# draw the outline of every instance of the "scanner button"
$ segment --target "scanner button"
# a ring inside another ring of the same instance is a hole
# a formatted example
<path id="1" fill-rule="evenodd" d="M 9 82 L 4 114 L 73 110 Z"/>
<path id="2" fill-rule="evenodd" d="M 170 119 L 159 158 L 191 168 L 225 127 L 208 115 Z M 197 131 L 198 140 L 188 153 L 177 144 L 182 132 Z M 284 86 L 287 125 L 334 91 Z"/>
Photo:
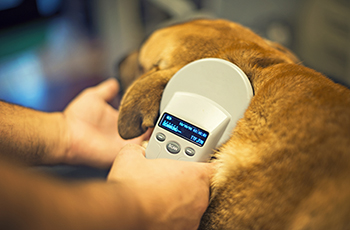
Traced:
<path id="1" fill-rule="evenodd" d="M 180 152 L 181 148 L 179 144 L 175 142 L 172 141 L 168 143 L 166 147 L 169 152 L 173 154 L 176 154 Z"/>
<path id="2" fill-rule="evenodd" d="M 190 156 L 194 156 L 195 154 L 195 150 L 193 148 L 189 147 L 188 146 L 185 150 L 186 155 Z"/>
<path id="3" fill-rule="evenodd" d="M 156 139 L 161 142 L 165 141 L 166 137 L 165 134 L 161 133 L 157 133 L 156 135 Z"/>

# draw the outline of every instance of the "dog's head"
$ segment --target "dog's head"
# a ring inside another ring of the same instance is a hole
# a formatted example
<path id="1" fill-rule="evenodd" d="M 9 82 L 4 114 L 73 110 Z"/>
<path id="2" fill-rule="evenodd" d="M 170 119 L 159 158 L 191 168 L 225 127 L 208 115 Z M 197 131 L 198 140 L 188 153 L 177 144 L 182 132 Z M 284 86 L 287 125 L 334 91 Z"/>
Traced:
<path id="1" fill-rule="evenodd" d="M 185 65 L 191 62 L 199 59 L 212 57 L 221 58 L 230 61 L 238 66 L 246 73 L 252 84 L 255 92 L 265 79 L 258 77 L 259 70 L 278 63 L 293 63 L 297 62 L 297 58 L 285 48 L 279 45 L 261 38 L 250 30 L 235 23 L 224 20 L 205 20 L 203 19 L 175 25 L 156 31 L 148 38 L 139 51 L 132 54 L 127 57 L 120 66 L 120 74 L 123 87 L 128 87 L 122 99 L 120 107 L 120 112 L 118 124 L 121 137 L 128 139 L 138 136 L 145 132 L 148 128 L 153 127 L 157 119 L 162 93 L 167 83 L 176 72 Z"/>

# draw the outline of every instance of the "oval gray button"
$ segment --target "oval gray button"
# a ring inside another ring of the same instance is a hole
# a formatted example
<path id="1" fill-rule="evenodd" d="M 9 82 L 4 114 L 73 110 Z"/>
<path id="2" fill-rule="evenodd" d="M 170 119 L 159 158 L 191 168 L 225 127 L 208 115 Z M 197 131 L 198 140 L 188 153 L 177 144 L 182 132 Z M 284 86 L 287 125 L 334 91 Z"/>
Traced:
<path id="1" fill-rule="evenodd" d="M 157 133 L 156 135 L 156 139 L 161 142 L 163 142 L 166 138 L 165 134 L 161 133 Z"/>
<path id="2" fill-rule="evenodd" d="M 166 147 L 169 152 L 173 154 L 176 154 L 180 152 L 181 148 L 179 144 L 175 142 L 172 141 L 168 143 Z"/>
<path id="3" fill-rule="evenodd" d="M 194 156 L 195 154 L 195 150 L 193 148 L 189 147 L 188 146 L 185 150 L 185 153 L 189 156 Z"/>

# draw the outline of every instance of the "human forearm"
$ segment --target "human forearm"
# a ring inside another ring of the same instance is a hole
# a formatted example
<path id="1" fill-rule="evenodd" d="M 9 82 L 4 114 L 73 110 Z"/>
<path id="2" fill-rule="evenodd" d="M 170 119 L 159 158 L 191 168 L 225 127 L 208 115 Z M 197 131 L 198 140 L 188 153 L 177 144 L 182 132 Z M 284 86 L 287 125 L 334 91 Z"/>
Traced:
<path id="1" fill-rule="evenodd" d="M 68 136 L 64 133 L 65 131 L 62 113 L 48 113 L 37 111 L 20 106 L 9 104 L 4 102 L 0 102 L 0 150 L 1 154 L 28 164 L 50 164 L 59 163 L 63 160 L 64 154 L 68 145 Z"/>
<path id="2" fill-rule="evenodd" d="M 119 136 L 117 123 L 119 112 L 107 103 L 114 98 L 118 91 L 118 85 L 115 79 L 110 79 L 94 87 L 89 88 L 81 92 L 67 107 L 63 112 L 52 113 L 48 113 L 37 111 L 19 106 L 13 105 L 0 101 L 0 152 L 5 153 L 10 157 L 18 159 L 29 164 L 55 164 L 59 163 L 72 164 L 80 164 L 105 168 L 110 166 L 121 148 L 128 143 L 140 144 L 145 138 L 145 136 L 141 136 L 132 140 L 124 140 Z"/>
<path id="3" fill-rule="evenodd" d="M 143 229 L 144 224 L 142 219 L 142 215 L 137 198 L 130 189 L 118 183 L 101 181 L 87 182 L 77 184 L 60 182 L 52 178 L 47 178 L 9 164 L 0 160 L 0 171 L 3 176 L 0 182 L 0 229 L 34 229 L 38 230 L 45 229 L 57 230 L 66 229 L 83 230 L 96 229 Z"/>
<path id="4" fill-rule="evenodd" d="M 12 229 L 16 230 L 27 229 L 40 230 L 44 229 L 59 230 L 63 229 L 86 230 L 94 229 L 153 230 L 169 229 L 178 230 L 187 230 L 197 229 L 200 219 L 208 204 L 209 192 L 209 178 L 213 169 L 210 164 L 174 161 L 164 159 L 150 160 L 143 158 L 144 151 L 139 145 L 127 145 L 117 156 L 107 181 L 95 181 L 76 183 L 65 183 L 52 178 L 48 178 L 28 170 L 7 163 L 0 158 L 0 175 L 2 175 L 0 182 L 0 229 Z"/>

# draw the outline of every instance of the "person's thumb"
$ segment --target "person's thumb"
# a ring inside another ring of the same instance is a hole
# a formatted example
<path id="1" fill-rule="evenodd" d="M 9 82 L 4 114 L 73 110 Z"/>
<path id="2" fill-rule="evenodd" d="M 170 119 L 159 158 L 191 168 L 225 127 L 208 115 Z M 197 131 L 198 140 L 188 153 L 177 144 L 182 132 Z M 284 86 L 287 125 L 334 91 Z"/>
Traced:
<path id="1" fill-rule="evenodd" d="M 116 79 L 111 78 L 109 79 L 104 81 L 94 87 L 95 92 L 104 100 L 106 101 L 110 101 L 116 96 L 119 91 L 119 85 Z"/>
<path id="2" fill-rule="evenodd" d="M 118 171 L 123 171 L 124 169 L 128 169 L 132 168 L 134 164 L 136 164 L 145 159 L 145 153 L 144 148 L 136 144 L 126 144 L 120 151 L 117 155 L 112 166 L 108 176 L 108 180 L 112 179 L 116 177 L 118 173 Z"/>
<path id="3" fill-rule="evenodd" d="M 121 149 L 118 155 L 118 157 L 122 157 L 120 158 L 127 157 L 128 159 L 135 158 L 139 158 L 140 156 L 144 156 L 141 158 L 144 158 L 145 154 L 145 150 L 140 145 L 134 144 L 127 144 Z"/>

